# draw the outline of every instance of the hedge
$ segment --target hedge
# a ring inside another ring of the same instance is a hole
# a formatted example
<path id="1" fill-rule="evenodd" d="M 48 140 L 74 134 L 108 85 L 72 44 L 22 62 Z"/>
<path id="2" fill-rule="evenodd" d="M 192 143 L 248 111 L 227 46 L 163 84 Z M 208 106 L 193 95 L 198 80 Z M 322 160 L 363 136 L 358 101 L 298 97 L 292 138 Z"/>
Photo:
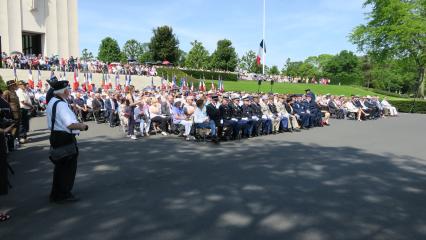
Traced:
<path id="1" fill-rule="evenodd" d="M 384 90 L 372 88 L 368 88 L 364 87 L 363 88 L 369 91 L 371 91 L 375 93 L 383 95 L 388 96 L 399 98 L 409 98 L 411 97 L 407 94 L 400 94 L 391 92 Z"/>
<path id="2" fill-rule="evenodd" d="M 4 91 L 5 89 L 6 91 L 7 87 L 5 83 L 2 78 L 2 76 L 0 76 L 0 89 Z"/>
<path id="3" fill-rule="evenodd" d="M 212 71 L 192 70 L 182 70 L 182 71 L 191 76 L 197 79 L 220 80 L 218 79 L 220 78 L 224 81 L 238 81 L 238 75 L 234 73 L 213 72 Z"/>
<path id="4" fill-rule="evenodd" d="M 399 112 L 410 113 L 411 110 L 413 105 L 413 100 L 388 100 L 390 104 L 397 108 L 397 109 Z M 419 113 L 426 114 L 426 101 L 424 100 L 416 100 L 415 102 L 415 106 L 413 110 L 413 113 Z"/>
<path id="5" fill-rule="evenodd" d="M 190 82 L 194 82 L 197 80 L 184 72 L 178 69 L 172 68 L 157 68 L 157 76 L 162 76 L 160 77 L 168 78 L 170 82 L 172 80 L 173 76 L 176 76 L 176 80 L 179 82 L 181 78 L 185 78 Z"/>

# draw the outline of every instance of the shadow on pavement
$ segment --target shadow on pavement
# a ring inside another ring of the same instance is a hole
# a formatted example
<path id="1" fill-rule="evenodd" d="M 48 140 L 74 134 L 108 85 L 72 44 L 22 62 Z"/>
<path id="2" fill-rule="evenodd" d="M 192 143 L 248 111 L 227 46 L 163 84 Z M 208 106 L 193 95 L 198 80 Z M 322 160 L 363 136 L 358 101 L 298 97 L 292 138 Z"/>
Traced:
<path id="1" fill-rule="evenodd" d="M 184 142 L 180 139 L 154 137 L 133 142 L 101 137 L 80 142 L 81 153 L 75 192 L 83 200 L 73 205 L 53 205 L 48 203 L 52 171 L 52 166 L 47 159 L 47 147 L 30 147 L 16 153 L 12 158 L 12 164 L 19 175 L 12 179 L 16 187 L 9 196 L 1 198 L 1 209 L 9 209 L 13 218 L 10 222 L 0 224 L 0 239 L 140 239 L 153 240 L 174 239 L 178 240 L 207 239 L 299 239 L 303 240 L 344 239 L 426 239 L 426 166 L 423 160 L 403 156 L 370 154 L 355 148 L 338 148 L 281 141 L 263 141 L 259 139 L 213 145 Z"/>

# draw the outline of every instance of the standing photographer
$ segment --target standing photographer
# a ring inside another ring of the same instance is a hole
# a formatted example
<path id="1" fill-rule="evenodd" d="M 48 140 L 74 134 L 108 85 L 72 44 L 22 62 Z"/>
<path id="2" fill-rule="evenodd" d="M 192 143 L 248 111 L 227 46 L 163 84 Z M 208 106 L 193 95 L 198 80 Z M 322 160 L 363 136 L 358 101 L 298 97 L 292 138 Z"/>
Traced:
<path id="1" fill-rule="evenodd" d="M 50 202 L 59 203 L 75 202 L 79 200 L 71 193 L 74 183 L 77 167 L 78 149 L 75 135 L 79 134 L 80 131 L 87 131 L 89 127 L 85 124 L 79 123 L 76 116 L 68 104 L 67 101 L 70 95 L 70 87 L 68 81 L 48 81 L 53 91 L 53 96 L 48 103 L 47 110 L 48 128 L 51 129 L 50 142 L 51 147 L 50 152 L 50 159 L 54 165 L 54 171 L 52 187 L 50 198 Z"/>

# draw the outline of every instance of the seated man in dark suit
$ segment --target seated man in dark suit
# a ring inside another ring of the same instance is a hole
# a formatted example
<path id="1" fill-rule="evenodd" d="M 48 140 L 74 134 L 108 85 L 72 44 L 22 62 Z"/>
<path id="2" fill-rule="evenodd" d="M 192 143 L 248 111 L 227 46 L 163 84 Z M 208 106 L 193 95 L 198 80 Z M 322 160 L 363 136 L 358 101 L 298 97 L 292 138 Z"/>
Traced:
<path id="1" fill-rule="evenodd" d="M 92 101 L 92 107 L 93 113 L 95 117 L 95 119 L 98 124 L 102 123 L 103 119 L 103 117 L 101 120 L 101 112 L 103 108 L 104 104 L 104 103 L 98 92 L 97 94 L 96 92 L 95 97 Z"/>
<path id="2" fill-rule="evenodd" d="M 109 100 L 108 98 L 105 102 L 105 107 L 109 121 L 110 127 L 114 127 L 119 125 L 119 123 L 118 118 L 119 120 L 118 109 L 119 105 L 117 100 L 118 96 L 116 95 L 111 94 Z"/>
<path id="3" fill-rule="evenodd" d="M 219 98 L 217 95 L 213 95 L 212 97 L 211 95 L 211 99 L 210 103 L 206 106 L 206 111 L 209 118 L 209 119 L 214 121 L 216 126 L 218 129 L 218 137 L 221 138 L 222 136 L 223 131 L 223 127 L 221 123 L 221 117 L 219 109 L 219 105 L 218 100 L 219 102 Z"/>

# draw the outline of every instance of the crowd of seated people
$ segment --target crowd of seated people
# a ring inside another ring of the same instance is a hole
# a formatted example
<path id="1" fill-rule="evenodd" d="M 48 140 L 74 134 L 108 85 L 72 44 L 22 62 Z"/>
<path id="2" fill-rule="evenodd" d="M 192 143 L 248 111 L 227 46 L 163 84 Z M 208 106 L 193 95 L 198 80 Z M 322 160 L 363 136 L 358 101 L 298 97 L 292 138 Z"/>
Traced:
<path id="1" fill-rule="evenodd" d="M 57 56 L 46 57 L 41 55 L 24 55 L 20 54 L 8 55 L 6 53 L 2 53 L 2 64 L 3 68 L 29 69 L 36 70 L 46 70 L 50 71 L 52 70 L 60 72 L 72 72 L 76 70 L 83 72 L 100 73 L 136 75 L 154 76 L 157 75 L 156 66 L 136 63 L 128 63 L 124 64 L 120 63 L 108 63 L 97 60 L 88 60 L 71 56 L 68 58 L 60 58 Z"/>
<path id="2" fill-rule="evenodd" d="M 166 91 L 156 88 L 139 91 L 130 86 L 126 92 L 112 90 L 106 91 L 100 89 L 98 93 L 74 92 L 69 102 L 81 121 L 94 120 L 98 123 L 108 123 L 110 127 L 120 126 L 129 138 L 136 139 L 158 133 L 164 135 L 176 134 L 188 140 L 200 139 L 200 132 L 207 132 L 207 138 L 214 142 L 233 140 L 286 132 L 297 132 L 317 127 L 330 126 L 330 118 L 343 119 L 347 118 L 361 121 L 385 117 L 385 115 L 394 116 L 398 114 L 395 108 L 391 106 L 385 98 L 381 102 L 378 97 L 365 97 L 353 96 L 349 98 L 344 96 L 321 95 L 317 96 L 308 89 L 305 94 L 250 94 L 243 92 L 198 92 Z"/>

